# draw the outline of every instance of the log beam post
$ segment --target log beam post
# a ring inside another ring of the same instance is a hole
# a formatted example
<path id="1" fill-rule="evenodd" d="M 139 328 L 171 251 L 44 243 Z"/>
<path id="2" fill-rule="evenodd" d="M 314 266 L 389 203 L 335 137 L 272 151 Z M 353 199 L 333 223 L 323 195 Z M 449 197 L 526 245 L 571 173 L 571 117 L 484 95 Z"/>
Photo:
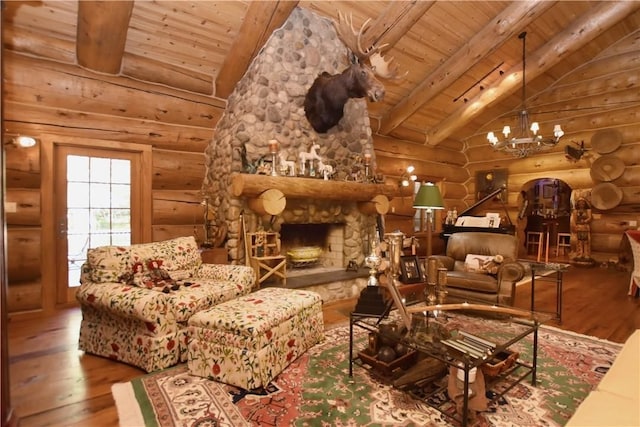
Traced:
<path id="1" fill-rule="evenodd" d="M 370 201 L 362 202 L 358 202 L 358 208 L 361 213 L 367 215 L 384 215 L 388 213 L 390 205 L 390 201 L 386 196 L 382 195 L 375 195 Z"/>
<path id="2" fill-rule="evenodd" d="M 256 197 L 250 198 L 247 201 L 247 205 L 256 213 L 260 215 L 272 215 L 272 216 L 281 214 L 284 210 L 286 206 L 286 198 L 282 191 L 273 188 L 264 191 Z"/>
<path id="3" fill-rule="evenodd" d="M 109 1 L 81 1 L 78 5 L 77 34 L 77 44 L 76 51 L 78 63 L 82 66 L 94 71 L 112 74 L 117 74 L 120 70 L 122 60 L 125 47 L 129 24 L 134 4 L 134 0 L 113 2 Z"/>

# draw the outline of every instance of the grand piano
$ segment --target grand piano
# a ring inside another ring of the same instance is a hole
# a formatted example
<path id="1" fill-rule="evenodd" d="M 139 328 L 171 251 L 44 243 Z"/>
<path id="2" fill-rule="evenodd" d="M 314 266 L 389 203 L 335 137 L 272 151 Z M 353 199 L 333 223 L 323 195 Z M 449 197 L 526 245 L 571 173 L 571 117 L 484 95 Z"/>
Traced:
<path id="1" fill-rule="evenodd" d="M 486 227 L 468 226 L 464 225 L 460 226 L 451 224 L 443 224 L 443 230 L 440 236 L 446 241 L 451 234 L 462 232 L 486 232 L 504 234 L 516 234 L 516 228 L 512 222 L 506 205 L 502 198 L 499 198 L 503 210 L 504 210 L 506 222 L 505 224 L 502 220 L 498 227 Z M 505 189 L 501 187 L 490 193 L 474 204 L 457 215 L 459 218 L 465 216 L 471 216 L 476 209 L 485 203 L 490 201 L 501 192 Z"/>

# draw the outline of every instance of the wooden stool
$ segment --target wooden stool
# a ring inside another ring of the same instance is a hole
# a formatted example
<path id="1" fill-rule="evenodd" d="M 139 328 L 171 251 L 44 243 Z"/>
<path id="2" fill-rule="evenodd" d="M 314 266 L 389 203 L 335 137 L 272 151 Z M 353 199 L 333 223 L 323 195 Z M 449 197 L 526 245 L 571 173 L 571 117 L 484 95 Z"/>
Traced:
<path id="1" fill-rule="evenodd" d="M 539 262 L 541 258 L 543 248 L 544 234 L 546 233 L 540 232 L 533 232 L 531 231 L 526 233 L 526 243 L 527 253 L 529 253 L 530 249 L 537 249 L 537 261 Z"/>
<path id="2" fill-rule="evenodd" d="M 571 246 L 571 233 L 557 232 L 556 256 L 560 256 L 560 250 L 562 250 L 562 255 L 569 254 Z"/>

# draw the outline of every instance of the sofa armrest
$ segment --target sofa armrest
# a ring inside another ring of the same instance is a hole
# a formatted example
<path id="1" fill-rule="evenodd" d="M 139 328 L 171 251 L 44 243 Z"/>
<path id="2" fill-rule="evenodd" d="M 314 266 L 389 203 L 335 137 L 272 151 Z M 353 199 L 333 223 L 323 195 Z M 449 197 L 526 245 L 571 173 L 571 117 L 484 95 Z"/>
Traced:
<path id="1" fill-rule="evenodd" d="M 208 279 L 230 281 L 247 289 L 251 289 L 255 284 L 256 280 L 255 271 L 252 267 L 244 265 L 214 264 L 208 264 L 204 263 L 199 266 L 193 276 Z"/>
<path id="2" fill-rule="evenodd" d="M 520 280 L 524 277 L 525 273 L 524 266 L 520 263 L 516 261 L 508 261 L 503 263 L 499 269 L 498 274 L 498 281 L 500 282 L 504 281 L 509 282 L 516 282 Z"/>
<path id="3" fill-rule="evenodd" d="M 498 303 L 502 305 L 510 306 L 514 303 L 516 283 L 523 278 L 525 274 L 525 270 L 523 265 L 516 261 L 507 261 L 503 263 L 498 272 L 497 278 L 498 286 Z"/>
<path id="4" fill-rule="evenodd" d="M 120 317 L 137 319 L 151 324 L 165 323 L 168 317 L 172 317 L 168 305 L 168 300 L 165 294 L 159 291 L 116 283 L 105 283 L 85 282 L 77 289 L 76 298 L 82 307 L 91 307 L 97 310 L 111 313 Z"/>
<path id="5" fill-rule="evenodd" d="M 443 267 L 450 271 L 454 270 L 455 261 L 454 258 L 444 255 L 433 255 L 428 259 L 436 259 L 438 262 L 438 267 Z"/>

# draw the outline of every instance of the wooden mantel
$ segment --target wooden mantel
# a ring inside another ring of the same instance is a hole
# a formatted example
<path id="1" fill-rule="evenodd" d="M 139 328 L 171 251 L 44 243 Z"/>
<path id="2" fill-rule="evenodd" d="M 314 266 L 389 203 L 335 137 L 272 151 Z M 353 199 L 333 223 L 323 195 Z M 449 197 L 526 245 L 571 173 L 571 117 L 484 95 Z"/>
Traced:
<path id="1" fill-rule="evenodd" d="M 282 192 L 285 197 L 296 198 L 310 198 L 349 201 L 371 201 L 375 196 L 382 195 L 392 198 L 399 194 L 399 187 L 389 184 L 374 184 L 345 181 L 336 181 L 308 178 L 274 176 L 233 173 L 231 177 L 231 194 L 235 197 L 255 197 L 270 189 L 276 189 Z"/>

